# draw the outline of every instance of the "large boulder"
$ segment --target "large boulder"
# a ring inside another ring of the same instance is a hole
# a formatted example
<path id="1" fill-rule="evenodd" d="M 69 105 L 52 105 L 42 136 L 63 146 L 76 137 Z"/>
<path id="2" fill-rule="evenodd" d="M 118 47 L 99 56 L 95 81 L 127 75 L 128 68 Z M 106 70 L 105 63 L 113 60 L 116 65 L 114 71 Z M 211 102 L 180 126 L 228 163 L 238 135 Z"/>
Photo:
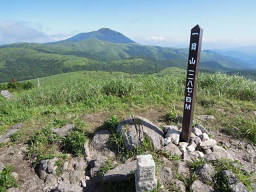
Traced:
<path id="1" fill-rule="evenodd" d="M 139 146 L 145 137 L 148 137 L 151 141 L 153 145 L 156 150 L 160 150 L 162 148 L 164 141 L 164 134 L 162 130 L 158 127 L 148 120 L 142 117 L 138 116 L 134 116 L 132 117 L 127 119 L 119 123 L 117 130 L 118 133 L 122 134 L 126 147 L 130 150 L 134 149 Z"/>
<path id="2" fill-rule="evenodd" d="M 171 155 L 175 155 L 180 156 L 182 155 L 182 153 L 178 147 L 174 144 L 173 143 L 169 143 L 169 144 L 161 149 L 162 152 L 167 153 Z"/>

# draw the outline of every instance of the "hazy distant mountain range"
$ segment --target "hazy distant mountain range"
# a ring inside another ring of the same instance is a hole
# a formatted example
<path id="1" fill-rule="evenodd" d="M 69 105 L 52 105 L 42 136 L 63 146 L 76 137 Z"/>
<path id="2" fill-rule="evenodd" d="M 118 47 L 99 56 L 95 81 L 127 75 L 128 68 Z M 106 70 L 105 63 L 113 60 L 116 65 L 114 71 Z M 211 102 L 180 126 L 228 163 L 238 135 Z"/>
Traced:
<path id="1" fill-rule="evenodd" d="M 188 49 L 169 48 L 154 46 L 146 46 L 138 44 L 122 34 L 107 28 L 103 28 L 99 30 L 87 33 L 81 33 L 65 40 L 43 44 L 35 43 L 20 43 L 5 45 L 0 47 L 0 82 L 8 81 L 12 78 L 19 80 L 29 79 L 61 73 L 80 70 L 92 70 L 119 71 L 135 73 L 149 73 L 156 72 L 170 66 L 174 66 L 186 68 Z M 201 55 L 200 69 L 214 72 L 219 71 L 226 72 L 243 70 L 256 68 L 256 64 L 253 52 L 250 56 L 242 52 L 238 54 L 235 50 L 226 50 L 222 51 L 214 50 L 204 50 Z"/>

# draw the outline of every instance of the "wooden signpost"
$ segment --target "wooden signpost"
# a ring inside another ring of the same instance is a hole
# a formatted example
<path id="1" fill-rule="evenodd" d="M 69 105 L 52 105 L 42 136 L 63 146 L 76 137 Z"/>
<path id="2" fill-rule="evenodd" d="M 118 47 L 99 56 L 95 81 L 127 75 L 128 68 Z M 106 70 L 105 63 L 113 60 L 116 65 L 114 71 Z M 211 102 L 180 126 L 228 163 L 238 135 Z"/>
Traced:
<path id="1" fill-rule="evenodd" d="M 198 68 L 200 61 L 200 55 L 203 31 L 198 24 L 191 30 L 191 32 L 189 50 L 189 54 L 187 71 L 187 75 L 185 89 L 184 109 L 183 116 L 182 130 L 181 137 L 181 141 L 189 142 L 190 137 L 191 135 L 193 120 L 193 115 L 195 102 L 196 92 L 196 86 L 197 80 Z"/>

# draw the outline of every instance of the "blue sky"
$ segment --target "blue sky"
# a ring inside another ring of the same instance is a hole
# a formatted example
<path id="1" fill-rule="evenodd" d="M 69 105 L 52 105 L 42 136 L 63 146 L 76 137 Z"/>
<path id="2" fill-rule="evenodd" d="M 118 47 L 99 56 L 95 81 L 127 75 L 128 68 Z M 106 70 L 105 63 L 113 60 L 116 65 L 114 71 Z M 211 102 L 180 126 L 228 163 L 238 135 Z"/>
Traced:
<path id="1" fill-rule="evenodd" d="M 89 32 L 103 27 L 107 27 L 120 32 L 137 42 L 143 44 L 177 47 L 184 47 L 188 46 L 189 36 L 190 29 L 198 23 L 204 30 L 203 43 L 203 48 L 222 48 L 246 46 L 256 46 L 256 0 L 100 0 L 92 0 L 94 1 L 83 0 L 0 0 L 0 44 L 19 42 L 44 42 L 64 39 L 81 32 Z"/>

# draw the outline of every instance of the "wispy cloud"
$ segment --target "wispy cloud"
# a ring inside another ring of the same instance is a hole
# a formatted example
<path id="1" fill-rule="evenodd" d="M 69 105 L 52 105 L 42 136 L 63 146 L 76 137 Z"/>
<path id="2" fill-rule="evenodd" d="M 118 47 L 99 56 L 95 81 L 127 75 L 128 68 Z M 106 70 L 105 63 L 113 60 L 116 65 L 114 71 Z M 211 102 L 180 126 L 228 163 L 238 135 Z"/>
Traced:
<path id="1" fill-rule="evenodd" d="M 36 42 L 41 43 L 60 40 L 67 38 L 70 35 L 64 34 L 59 34 L 49 35 L 44 32 L 43 32 L 41 28 L 38 29 L 31 26 L 28 22 L 20 21 L 7 20 L 1 21 L 0 19 L 0 44 L 4 44 L 20 42 Z"/>

